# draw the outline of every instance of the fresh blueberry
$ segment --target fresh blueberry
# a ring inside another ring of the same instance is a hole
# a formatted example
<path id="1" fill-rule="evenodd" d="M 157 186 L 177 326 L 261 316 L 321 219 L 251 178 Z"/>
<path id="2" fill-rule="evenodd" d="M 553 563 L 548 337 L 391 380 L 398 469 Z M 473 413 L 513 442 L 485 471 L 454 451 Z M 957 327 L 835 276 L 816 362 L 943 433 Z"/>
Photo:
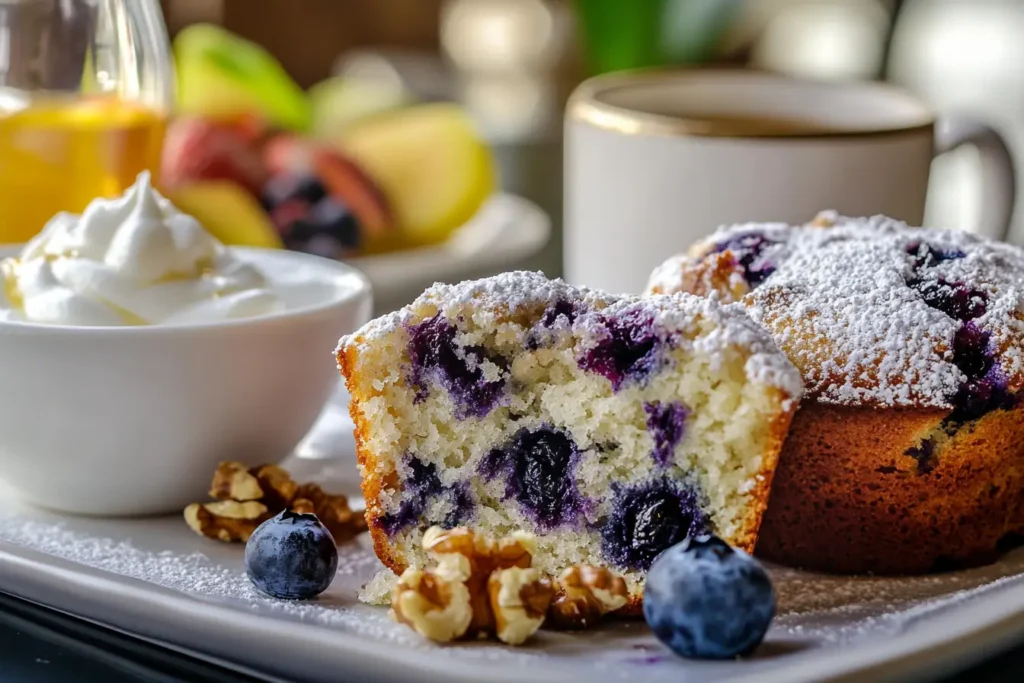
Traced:
<path id="1" fill-rule="evenodd" d="M 297 513 L 286 510 L 258 526 L 247 543 L 245 551 L 245 563 L 248 576 L 257 589 L 270 596 L 283 599 L 310 599 L 320 594 L 329 587 L 334 578 L 338 563 L 338 555 L 335 541 L 331 534 L 315 515 Z"/>
<path id="2" fill-rule="evenodd" d="M 311 205 L 304 205 L 303 211 L 299 211 L 294 203 L 282 203 L 271 212 L 271 216 L 282 235 L 285 244 L 289 249 L 310 253 L 329 258 L 339 258 L 359 246 L 361 229 L 356 217 L 345 205 L 330 197 L 326 197 Z"/>
<path id="3" fill-rule="evenodd" d="M 310 215 L 311 222 L 324 234 L 335 239 L 346 247 L 353 248 L 359 246 L 360 240 L 361 227 L 356 216 L 346 204 L 328 195 L 311 206 Z"/>
<path id="4" fill-rule="evenodd" d="M 574 470 L 579 457 L 575 442 L 566 433 L 550 428 L 542 428 L 535 430 L 521 429 L 505 447 L 492 450 L 481 463 L 481 472 L 485 478 L 492 479 L 503 474 L 506 482 L 506 497 L 515 498 L 525 513 L 532 517 L 541 528 L 549 529 L 574 521 L 581 510 L 581 499 L 574 482 Z"/>
<path id="5" fill-rule="evenodd" d="M 327 195 L 326 189 L 315 175 L 303 173 L 297 174 L 284 173 L 273 176 L 264 186 L 261 193 L 261 202 L 268 213 L 283 203 L 294 200 L 299 200 L 308 205 L 318 202 Z"/>
<path id="6" fill-rule="evenodd" d="M 776 612 L 776 597 L 768 574 L 759 563 L 746 553 L 732 548 L 714 535 L 689 538 L 667 550 L 655 561 L 647 575 L 643 604 L 645 618 L 655 635 L 675 653 L 687 658 L 726 659 L 751 653 L 762 641 Z"/>
<path id="7" fill-rule="evenodd" d="M 659 342 L 654 326 L 654 320 L 649 314 L 641 310 L 634 310 L 616 317 L 607 317 L 599 322 L 604 336 L 595 346 L 584 353 L 577 361 L 581 369 L 602 375 L 609 380 L 616 391 L 628 380 L 643 380 L 655 369 Z"/>
<path id="8" fill-rule="evenodd" d="M 456 339 L 458 332 L 456 326 L 439 314 L 410 328 L 409 354 L 412 366 L 412 383 L 417 389 L 417 398 L 422 401 L 428 393 L 427 381 L 433 379 L 441 384 L 449 393 L 457 405 L 459 417 L 483 417 L 497 404 L 504 394 L 505 382 L 503 378 L 486 380 L 481 366 L 486 360 L 500 368 L 507 367 L 507 361 L 479 346 L 458 346 Z"/>
<path id="9" fill-rule="evenodd" d="M 633 487 L 616 489 L 608 519 L 601 531 L 603 553 L 614 566 L 629 570 L 646 570 L 660 553 L 690 535 L 705 533 L 706 521 L 698 505 L 698 495 L 689 485 L 666 479 L 658 479 Z"/>
<path id="10" fill-rule="evenodd" d="M 750 287 L 754 288 L 763 283 L 775 270 L 775 266 L 764 257 L 764 252 L 770 247 L 778 243 L 758 233 L 748 233 L 733 237 L 723 242 L 716 244 L 713 250 L 716 254 L 729 250 L 736 259 L 736 263 L 743 269 L 745 279 Z"/>
<path id="11" fill-rule="evenodd" d="M 645 404 L 644 408 L 647 415 L 647 428 L 653 438 L 655 446 L 652 455 L 656 463 L 661 466 L 667 466 L 671 461 L 674 449 L 681 441 L 685 433 L 685 425 L 689 410 L 680 402 L 669 402 L 665 403 L 655 402 Z"/>

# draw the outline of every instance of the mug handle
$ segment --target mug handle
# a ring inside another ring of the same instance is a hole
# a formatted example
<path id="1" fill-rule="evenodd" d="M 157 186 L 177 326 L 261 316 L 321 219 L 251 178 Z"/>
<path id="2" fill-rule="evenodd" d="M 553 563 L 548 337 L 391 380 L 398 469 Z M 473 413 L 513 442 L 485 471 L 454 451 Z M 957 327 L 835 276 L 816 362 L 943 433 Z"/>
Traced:
<path id="1" fill-rule="evenodd" d="M 942 118 L 936 123 L 934 152 L 935 157 L 964 145 L 973 145 L 980 154 L 982 181 L 982 193 L 981 214 L 978 232 L 984 236 L 1005 241 L 1010 231 L 1016 192 L 1016 174 L 1012 155 L 1005 140 L 995 129 L 973 118 L 955 115 Z"/>

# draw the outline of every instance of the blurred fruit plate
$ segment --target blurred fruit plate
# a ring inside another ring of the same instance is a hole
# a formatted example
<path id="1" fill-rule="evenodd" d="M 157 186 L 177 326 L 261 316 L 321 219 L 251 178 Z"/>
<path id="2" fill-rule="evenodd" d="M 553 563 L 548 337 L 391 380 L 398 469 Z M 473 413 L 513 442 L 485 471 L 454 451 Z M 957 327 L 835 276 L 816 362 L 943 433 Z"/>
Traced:
<path id="1" fill-rule="evenodd" d="M 437 245 L 351 259 L 349 263 L 366 274 L 373 284 L 375 311 L 379 313 L 394 310 L 410 302 L 427 287 L 437 281 L 454 282 L 473 277 L 479 277 L 522 266 L 522 261 L 540 251 L 548 241 L 551 229 L 550 219 L 539 207 L 523 198 L 507 194 L 499 194 L 492 197 L 471 220 L 454 232 L 446 242 Z"/>
<path id="2" fill-rule="evenodd" d="M 0 485 L 0 590 L 261 678 L 302 681 L 420 681 L 492 683 L 508 681 L 606 683 L 611 681 L 789 683 L 834 680 L 906 680 L 949 674 L 1024 638 L 1024 549 L 1016 550 L 989 567 L 917 578 L 829 577 L 772 567 L 780 610 L 764 644 L 749 659 L 715 662 L 682 660 L 661 648 L 642 622 L 611 623 L 581 635 L 543 631 L 526 647 L 512 648 L 484 641 L 435 646 L 387 618 L 387 609 L 360 604 L 355 595 L 380 567 L 365 537 L 341 546 L 338 573 L 330 589 L 312 602 L 271 600 L 256 593 L 243 572 L 243 547 L 210 541 L 193 534 L 179 517 L 117 520 L 67 517 L 22 506 Z M 284 463 L 299 480 L 319 480 L 329 489 L 355 494 L 359 491 L 349 422 L 345 419 L 341 392 L 305 445 L 305 456 Z"/>

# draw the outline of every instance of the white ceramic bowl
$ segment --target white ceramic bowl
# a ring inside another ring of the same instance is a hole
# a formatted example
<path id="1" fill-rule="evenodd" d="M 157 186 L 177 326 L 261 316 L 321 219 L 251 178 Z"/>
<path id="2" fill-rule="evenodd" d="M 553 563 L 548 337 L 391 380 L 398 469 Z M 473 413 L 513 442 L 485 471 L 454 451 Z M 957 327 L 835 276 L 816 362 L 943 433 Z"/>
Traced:
<path id="1" fill-rule="evenodd" d="M 331 355 L 339 337 L 367 321 L 372 306 L 369 282 L 357 270 L 332 261 L 290 252 L 237 248 L 236 253 L 265 272 L 286 303 L 286 312 L 243 320 L 198 325 L 101 328 L 56 326 L 0 321 L 0 477 L 30 502 L 62 511 L 95 515 L 138 515 L 180 511 L 187 503 L 206 500 L 210 479 L 219 460 L 236 460 L 249 464 L 277 462 L 286 457 L 314 423 L 339 378 Z M 0 249 L 0 258 L 19 252 L 19 248 Z"/>

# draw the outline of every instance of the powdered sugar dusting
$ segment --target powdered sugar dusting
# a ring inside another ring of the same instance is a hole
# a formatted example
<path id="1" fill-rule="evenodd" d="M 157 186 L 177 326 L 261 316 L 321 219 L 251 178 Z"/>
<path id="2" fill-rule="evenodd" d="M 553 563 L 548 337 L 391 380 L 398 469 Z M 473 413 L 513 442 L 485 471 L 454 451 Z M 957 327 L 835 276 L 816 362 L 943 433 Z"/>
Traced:
<path id="1" fill-rule="evenodd" d="M 742 300 L 753 319 L 763 326 L 802 372 L 808 395 L 822 402 L 851 405 L 902 406 L 946 408 L 967 377 L 953 362 L 953 339 L 962 322 L 928 304 L 922 296 L 922 287 L 955 282 L 987 296 L 986 312 L 973 322 L 991 336 L 997 362 L 1009 379 L 1011 390 L 1018 390 L 1024 382 L 1024 250 L 962 232 L 914 228 L 888 217 L 848 218 L 832 213 L 804 227 L 773 224 L 747 224 L 721 228 L 691 251 L 691 256 L 671 259 L 653 273 L 651 286 L 667 292 L 679 289 L 685 270 L 705 255 L 717 252 L 737 237 L 750 234 L 762 235 L 769 243 L 758 254 L 761 263 L 769 263 L 773 271 Z"/>
<path id="2" fill-rule="evenodd" d="M 490 311 L 494 318 L 519 315 L 522 311 L 541 311 L 560 302 L 580 303 L 586 311 L 571 325 L 584 344 L 603 333 L 605 317 L 641 313 L 650 317 L 663 335 L 683 344 L 692 344 L 694 349 L 714 356 L 728 349 L 742 349 L 749 354 L 746 369 L 748 378 L 751 382 L 779 388 L 791 399 L 798 399 L 802 391 L 799 374 L 766 334 L 748 318 L 741 307 L 724 306 L 716 301 L 685 294 L 649 297 L 617 296 L 591 289 L 574 287 L 560 280 L 549 280 L 543 274 L 519 271 L 454 285 L 436 284 L 427 290 L 410 306 L 372 321 L 356 332 L 341 339 L 337 351 L 371 344 L 410 324 L 442 311 L 452 321 L 472 307 L 476 316 L 482 311 Z"/>
<path id="3" fill-rule="evenodd" d="M 269 608 L 277 616 L 395 641 L 409 647 L 425 644 L 409 630 L 388 620 L 385 609 L 360 606 L 352 598 L 360 585 L 380 567 L 371 552 L 351 543 L 341 547 L 338 577 L 323 601 L 299 602 L 278 600 L 258 594 L 239 567 L 224 566 L 198 551 L 208 542 L 196 537 L 196 552 L 143 551 L 124 539 L 93 536 L 69 530 L 65 524 L 44 522 L 18 516 L 0 518 L 0 544 L 17 545 L 93 568 L 150 583 L 200 598 L 252 608 Z M 770 568 L 779 596 L 779 616 L 774 629 L 839 643 L 868 634 L 883 626 L 888 630 L 904 626 L 905 622 L 970 599 L 976 594 L 1004 586 L 1024 584 L 1024 552 L 1018 550 L 990 566 L 950 573 L 912 577 L 849 577 L 818 575 L 782 567 Z"/>
<path id="4" fill-rule="evenodd" d="M 356 590 L 381 566 L 371 552 L 352 543 L 339 547 L 339 565 L 335 581 L 331 588 L 314 601 L 290 601 L 271 598 L 256 591 L 240 566 L 225 566 L 214 561 L 202 552 L 143 551 L 128 540 L 88 535 L 69 530 L 64 524 L 36 521 L 22 516 L 0 518 L 0 543 L 21 546 L 82 565 L 180 592 L 194 598 L 218 603 L 250 612 L 266 613 L 274 618 L 297 621 L 391 643 L 406 649 L 429 650 L 438 648 L 387 617 L 387 610 L 360 605 L 355 598 Z M 518 652 L 495 645 L 491 647 L 475 647 L 465 655 L 470 658 L 522 656 Z M 195 537 L 197 549 L 210 542 Z"/>

